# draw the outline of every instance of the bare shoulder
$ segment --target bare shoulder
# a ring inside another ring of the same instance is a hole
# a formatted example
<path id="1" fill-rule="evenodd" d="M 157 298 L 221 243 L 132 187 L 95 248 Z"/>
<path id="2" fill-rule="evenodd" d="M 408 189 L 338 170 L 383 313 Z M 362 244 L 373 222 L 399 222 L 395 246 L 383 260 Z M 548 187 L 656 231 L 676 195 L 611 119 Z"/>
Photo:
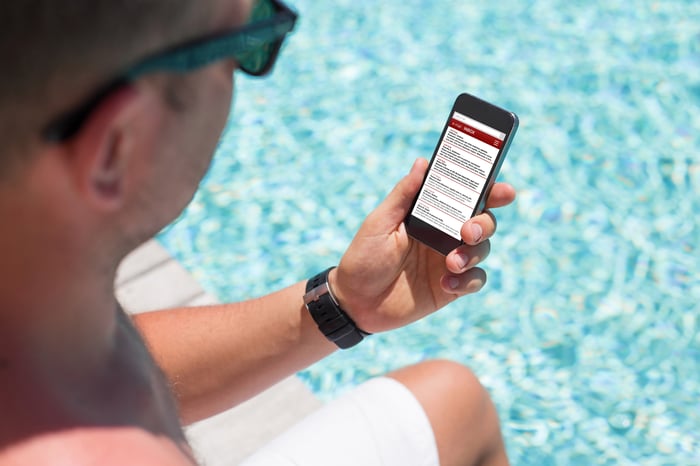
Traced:
<path id="1" fill-rule="evenodd" d="M 113 428 L 82 428 L 44 434 L 4 449 L 0 451 L 0 466 L 35 466 L 40 463 L 55 466 L 81 466 L 85 465 L 114 466 L 127 464 L 131 466 L 155 466 L 159 465 L 178 466 L 195 466 L 194 460 L 170 438 L 154 435 L 141 429 L 130 427 L 117 427 Z"/>

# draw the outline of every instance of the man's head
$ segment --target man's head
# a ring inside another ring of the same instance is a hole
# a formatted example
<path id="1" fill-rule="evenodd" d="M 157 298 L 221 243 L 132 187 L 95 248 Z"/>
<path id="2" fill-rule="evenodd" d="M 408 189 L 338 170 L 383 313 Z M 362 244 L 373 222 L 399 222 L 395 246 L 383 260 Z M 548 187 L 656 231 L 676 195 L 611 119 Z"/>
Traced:
<path id="1" fill-rule="evenodd" d="M 251 37 L 229 34 L 212 44 L 210 37 L 243 26 L 252 8 L 250 0 L 71 0 L 57 5 L 46 0 L 0 5 L 0 61 L 8 66 L 0 78 L 0 185 L 27 166 L 45 165 L 39 185 L 64 183 L 62 206 L 68 209 L 77 204 L 96 216 L 105 229 L 136 237 L 154 233 L 177 214 L 192 193 L 208 165 L 229 108 L 232 72 L 238 65 L 228 54 L 255 63 L 238 49 L 250 47 Z M 46 138 L 45 130 L 56 118 L 83 106 L 88 99 L 89 107 L 66 138 Z M 279 13 L 279 5 L 274 1 L 255 2 L 254 14 L 265 20 L 268 14 Z M 118 77 L 125 78 L 94 99 L 95 93 Z M 265 32 L 267 41 L 280 34 L 277 27 Z M 255 41 L 260 38 L 259 27 L 253 33 Z"/>
<path id="2" fill-rule="evenodd" d="M 4 174 L 22 153 L 30 151 L 38 143 L 40 128 L 53 116 L 83 98 L 105 79 L 139 57 L 164 45 L 177 42 L 201 33 L 209 24 L 212 6 L 208 3 L 189 0 L 71 0 L 60 2 L 48 0 L 11 0 L 0 4 L 0 61 L 3 71 L 0 75 L 0 138 L 4 141 L 0 163 L 0 174 Z"/>

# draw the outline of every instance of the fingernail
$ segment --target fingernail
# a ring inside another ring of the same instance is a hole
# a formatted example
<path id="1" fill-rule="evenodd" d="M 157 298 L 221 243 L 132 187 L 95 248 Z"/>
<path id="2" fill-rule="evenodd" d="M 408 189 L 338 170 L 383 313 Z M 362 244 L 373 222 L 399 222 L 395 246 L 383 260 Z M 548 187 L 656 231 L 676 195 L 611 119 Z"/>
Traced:
<path id="1" fill-rule="evenodd" d="M 456 289 L 459 285 L 460 284 L 460 280 L 456 277 L 453 276 L 448 278 L 448 284 L 451 289 Z"/>
<path id="2" fill-rule="evenodd" d="M 455 261 L 457 265 L 460 269 L 465 269 L 469 261 L 469 257 L 465 254 L 461 253 L 459 253 L 455 255 Z"/>
<path id="3" fill-rule="evenodd" d="M 482 227 L 477 223 L 473 223 L 471 226 L 474 242 L 478 242 L 481 240 L 483 233 Z"/>

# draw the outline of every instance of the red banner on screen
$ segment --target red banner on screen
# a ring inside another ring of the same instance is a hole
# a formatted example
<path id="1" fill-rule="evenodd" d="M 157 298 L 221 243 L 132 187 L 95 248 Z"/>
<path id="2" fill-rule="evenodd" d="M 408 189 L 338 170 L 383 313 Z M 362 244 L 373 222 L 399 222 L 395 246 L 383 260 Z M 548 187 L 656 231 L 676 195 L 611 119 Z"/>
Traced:
<path id="1" fill-rule="evenodd" d="M 502 140 L 481 131 L 455 119 L 451 119 L 449 126 L 455 129 L 479 140 L 483 142 L 492 146 L 500 149 L 502 144 Z"/>

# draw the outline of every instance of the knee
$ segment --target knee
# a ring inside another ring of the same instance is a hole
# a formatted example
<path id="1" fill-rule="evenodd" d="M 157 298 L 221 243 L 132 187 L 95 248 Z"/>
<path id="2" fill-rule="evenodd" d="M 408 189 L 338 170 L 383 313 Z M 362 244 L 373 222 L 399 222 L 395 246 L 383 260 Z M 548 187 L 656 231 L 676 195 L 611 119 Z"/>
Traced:
<path id="1" fill-rule="evenodd" d="M 389 375 L 405 385 L 416 397 L 423 407 L 433 428 L 442 464 L 476 464 L 487 458 L 498 458 L 497 462 L 483 461 L 484 464 L 507 464 L 500 429 L 497 413 L 488 393 L 471 370 L 462 364 L 445 360 L 431 360 L 401 369 Z"/>
<path id="2" fill-rule="evenodd" d="M 449 360 L 431 360 L 420 363 L 424 365 L 427 372 L 431 373 L 436 382 L 442 385 L 444 390 L 454 393 L 455 395 L 480 398 L 489 396 L 486 391 L 475 374 L 465 365 Z"/>
<path id="3" fill-rule="evenodd" d="M 388 375 L 401 382 L 414 392 L 427 392 L 438 395 L 450 404 L 463 400 L 476 404 L 480 404 L 489 401 L 488 394 L 474 373 L 466 366 L 456 362 L 442 359 L 426 361 L 398 370 Z"/>

